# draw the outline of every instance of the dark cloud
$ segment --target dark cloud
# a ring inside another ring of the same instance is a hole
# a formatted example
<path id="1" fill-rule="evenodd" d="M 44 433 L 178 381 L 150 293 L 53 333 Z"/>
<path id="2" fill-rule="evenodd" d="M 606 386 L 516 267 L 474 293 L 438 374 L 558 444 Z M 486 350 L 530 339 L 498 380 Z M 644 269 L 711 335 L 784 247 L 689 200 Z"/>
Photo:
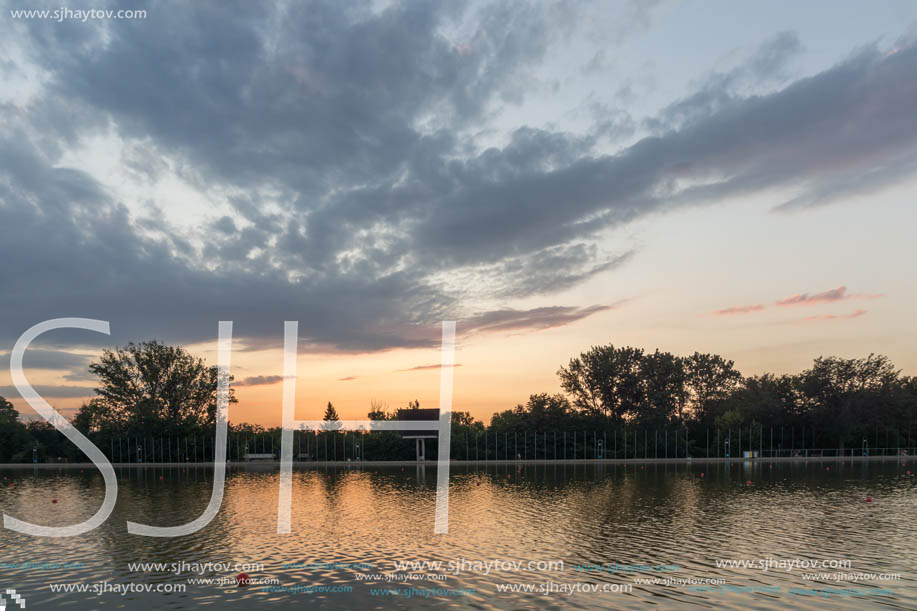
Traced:
<path id="1" fill-rule="evenodd" d="M 95 390 L 91 387 L 57 385 L 43 385 L 33 384 L 32 387 L 39 395 L 46 399 L 63 398 L 90 398 L 95 396 Z M 21 396 L 15 386 L 0 386 L 0 395 L 10 400 L 19 399 Z"/>
<path id="2" fill-rule="evenodd" d="M 248 386 L 258 386 L 275 384 L 283 381 L 283 376 L 277 375 L 272 375 L 266 376 L 260 375 L 258 376 L 253 376 L 247 377 L 240 381 L 233 382 L 233 386 L 241 387 Z"/>
<path id="3" fill-rule="evenodd" d="M 104 25 L 24 19 L 13 24 L 7 39 L 43 70 L 44 90 L 26 106 L 4 106 L 4 131 L 0 139 L 0 254 L 6 265 L 0 318 L 0 341 L 10 343 L 32 324 L 55 317 L 80 316 L 111 321 L 112 338 L 81 332 L 49 334 L 48 342 L 106 345 L 132 340 L 215 341 L 218 320 L 235 320 L 234 333 L 252 348 L 281 344 L 283 320 L 299 320 L 303 343 L 314 349 L 354 352 L 439 345 L 438 320 L 456 320 L 465 331 L 538 330 L 570 323 L 609 307 L 576 308 L 560 305 L 474 314 L 467 288 L 445 286 L 441 278 L 464 275 L 499 299 L 550 295 L 612 269 L 632 256 L 631 249 L 595 247 L 598 233 L 653 213 L 791 185 L 801 190 L 788 209 L 827 203 L 859 189 L 877 189 L 913 174 L 916 142 L 917 45 L 904 40 L 892 54 L 870 45 L 825 72 L 786 84 L 788 66 L 802 45 L 792 32 L 775 35 L 731 72 L 712 76 L 648 123 L 653 134 L 614 154 L 600 153 L 596 141 L 629 126 L 629 118 L 608 111 L 609 123 L 587 136 L 530 127 L 518 128 L 501 144 L 482 150 L 474 133 L 540 87 L 532 75 L 552 47 L 572 32 L 581 16 L 568 4 L 501 2 L 479 5 L 404 1 L 375 13 L 370 2 L 313 2 L 289 4 L 149 5 L 149 18 Z M 83 137 L 114 131 L 125 141 L 125 168 L 151 181 L 173 167 L 182 179 L 234 209 L 199 228 L 174 227 L 155 202 L 139 210 L 118 200 L 86 173 L 59 167 L 60 155 Z"/>
<path id="4" fill-rule="evenodd" d="M 511 309 L 499 310 L 487 312 L 470 317 L 462 321 L 462 331 L 466 333 L 541 330 L 567 325 L 597 313 L 610 310 L 613 306 L 594 305 L 587 307 L 573 307 L 557 306 L 536 308 L 529 310 L 522 311 Z"/>
<path id="5" fill-rule="evenodd" d="M 42 348 L 36 345 L 32 345 L 26 351 L 23 357 L 23 368 L 26 374 L 31 370 L 46 370 L 62 372 L 64 378 L 70 381 L 79 381 L 95 379 L 88 371 L 89 364 L 93 360 L 92 356 Z M 10 352 L 0 354 L 0 371 L 9 371 L 10 365 Z"/>

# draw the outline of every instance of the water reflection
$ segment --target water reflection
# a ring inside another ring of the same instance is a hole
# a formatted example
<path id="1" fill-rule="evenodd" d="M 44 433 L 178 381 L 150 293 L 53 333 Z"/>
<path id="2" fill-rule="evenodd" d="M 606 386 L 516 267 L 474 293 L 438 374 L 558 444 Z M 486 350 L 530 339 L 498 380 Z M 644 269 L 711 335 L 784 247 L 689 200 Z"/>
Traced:
<path id="1" fill-rule="evenodd" d="M 914 463 L 825 461 L 804 463 L 584 464 L 505 464 L 482 467 L 452 467 L 449 535 L 433 536 L 436 466 L 321 468 L 294 471 L 292 534 L 276 535 L 278 478 L 273 466 L 235 466 L 229 473 L 222 509 L 207 529 L 176 540 L 127 535 L 126 520 L 168 526 L 186 523 L 202 513 L 210 496 L 212 472 L 204 467 L 119 469 L 119 499 L 112 517 L 97 531 L 78 537 L 45 541 L 5 530 L 0 535 L 0 560 L 7 562 L 82 562 L 80 570 L 1 570 L 3 585 L 26 593 L 30 608 L 76 607 L 111 608 L 197 608 L 237 601 L 269 608 L 303 603 L 328 608 L 414 608 L 419 600 L 371 594 L 384 586 L 475 590 L 472 595 L 427 597 L 422 605 L 482 608 L 575 607 L 638 608 L 650 601 L 661 605 L 764 609 L 783 604 L 806 608 L 879 606 L 917 608 L 912 570 L 917 563 L 914 520 Z M 76 523 L 94 514 L 103 495 L 103 480 L 94 469 L 76 470 L 7 470 L 0 494 L 0 507 L 5 513 L 40 524 Z M 723 578 L 729 585 L 781 587 L 781 593 L 758 594 L 690 591 L 687 587 L 637 583 L 630 593 L 585 594 L 499 593 L 497 584 L 634 584 L 634 578 L 673 577 L 682 579 Z M 564 561 L 564 571 L 453 571 L 442 581 L 421 580 L 398 584 L 372 577 L 393 572 L 392 561 L 461 561 L 485 560 Z M 850 573 L 901 573 L 901 581 L 821 582 L 802 579 L 802 570 L 716 568 L 716 559 L 851 559 Z M 249 571 L 253 578 L 276 580 L 278 586 L 350 587 L 351 592 L 280 592 L 223 584 L 188 584 L 189 578 L 218 578 L 236 575 L 226 570 L 181 571 L 182 563 L 263 563 L 263 570 Z M 187 583 L 183 594 L 82 595 L 51 593 L 47 583 Z M 789 597 L 788 587 L 819 588 L 890 587 L 893 595 L 839 598 Z M 629 565 L 678 565 L 679 571 L 670 575 L 574 570 L 573 565 L 612 564 Z M 164 563 L 169 567 L 144 573 L 128 569 L 131 562 Z M 314 564 L 371 563 L 373 568 L 314 568 Z"/>

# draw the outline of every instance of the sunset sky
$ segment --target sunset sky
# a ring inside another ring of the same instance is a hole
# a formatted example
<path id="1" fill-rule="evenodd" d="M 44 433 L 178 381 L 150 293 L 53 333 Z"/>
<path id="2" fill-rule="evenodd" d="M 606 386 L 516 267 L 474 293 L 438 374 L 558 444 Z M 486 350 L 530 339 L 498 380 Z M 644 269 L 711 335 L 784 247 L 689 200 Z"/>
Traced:
<path id="1" fill-rule="evenodd" d="M 298 419 L 318 419 L 330 399 L 344 418 L 365 418 L 371 399 L 397 409 L 418 398 L 424 408 L 438 405 L 440 321 L 457 322 L 453 407 L 481 419 L 525 401 L 530 393 L 559 391 L 556 369 L 589 346 L 609 343 L 682 353 L 715 352 L 734 360 L 742 374 L 798 372 L 819 355 L 858 357 L 881 352 L 909 375 L 917 375 L 914 263 L 917 259 L 917 4 L 902 2 L 337 2 L 212 4 L 131 3 L 148 11 L 146 20 L 6 20 L 0 47 L 0 165 L 0 393 L 31 414 L 11 383 L 8 352 L 28 327 L 55 317 L 81 317 L 110 321 L 111 337 L 81 331 L 48 333 L 37 340 L 25 359 L 31 384 L 67 416 L 93 393 L 87 366 L 102 348 L 151 339 L 181 344 L 214 364 L 218 320 L 234 321 L 233 371 L 240 403 L 231 409 L 232 422 L 280 423 L 283 321 L 299 320 Z"/>

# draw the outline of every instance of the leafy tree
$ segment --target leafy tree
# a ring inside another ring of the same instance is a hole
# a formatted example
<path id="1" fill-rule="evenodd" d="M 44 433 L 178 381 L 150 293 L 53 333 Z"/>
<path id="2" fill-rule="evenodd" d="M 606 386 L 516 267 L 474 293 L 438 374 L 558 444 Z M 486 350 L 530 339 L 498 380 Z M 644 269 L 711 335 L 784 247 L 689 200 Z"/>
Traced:
<path id="1" fill-rule="evenodd" d="M 472 428 L 476 422 L 469 412 L 453 411 L 451 414 L 451 423 L 453 427 L 463 427 Z"/>
<path id="2" fill-rule="evenodd" d="M 82 405 L 73 419 L 72 423 L 76 429 L 85 434 L 110 430 L 112 423 L 110 417 L 110 412 L 104 402 L 98 399 L 93 399 Z"/>
<path id="3" fill-rule="evenodd" d="M 579 415 L 575 413 L 568 400 L 561 394 L 550 395 L 545 393 L 531 395 L 525 404 L 517 405 L 513 410 L 509 410 L 493 415 L 491 421 L 491 428 L 497 431 L 509 431 L 516 430 L 539 431 L 554 430 L 570 425 Z"/>
<path id="4" fill-rule="evenodd" d="M 665 426 L 672 420 L 682 421 L 687 397 L 685 360 L 668 353 L 657 350 L 653 353 L 644 355 L 640 364 L 640 375 L 643 381 L 642 401 L 634 411 L 634 420 L 642 425 L 653 426 Z"/>
<path id="5" fill-rule="evenodd" d="M 734 369 L 734 362 L 714 354 L 703 354 L 696 352 L 685 360 L 686 386 L 688 397 L 695 419 L 702 421 L 706 419 L 706 412 L 714 402 L 721 401 L 739 388 L 743 378 L 741 373 Z"/>
<path id="6" fill-rule="evenodd" d="M 219 368 L 206 365 L 202 359 L 194 357 L 183 348 L 165 345 L 156 340 L 138 344 L 130 343 L 125 347 L 105 351 L 99 361 L 90 364 L 89 371 L 99 377 L 100 385 L 96 390 L 98 396 L 85 418 L 96 419 L 118 427 L 136 427 L 145 429 L 164 424 L 176 427 L 212 424 L 215 420 Z M 230 388 L 230 403 L 236 403 L 234 390 Z"/>
<path id="7" fill-rule="evenodd" d="M 644 350 L 630 347 L 616 348 L 612 345 L 594 347 L 571 360 L 567 367 L 561 367 L 558 371 L 562 388 L 572 396 L 575 407 L 587 414 L 609 416 L 616 421 L 622 421 L 642 400 L 642 385 L 639 372 Z"/>
<path id="8" fill-rule="evenodd" d="M 0 462 L 21 462 L 31 457 L 32 442 L 26 428 L 18 419 L 18 412 L 11 402 L 0 396 Z"/>
<path id="9" fill-rule="evenodd" d="M 891 406 L 895 388 L 900 385 L 900 374 L 887 357 L 871 354 L 864 359 L 844 359 L 833 357 L 815 359 L 812 367 L 799 376 L 799 388 L 810 422 L 817 422 L 823 430 L 829 430 L 835 438 L 858 428 L 867 423 L 886 426 L 893 416 Z"/>
<path id="10" fill-rule="evenodd" d="M 18 412 L 10 401 L 1 396 L 0 397 L 0 421 L 17 421 L 19 416 Z"/>

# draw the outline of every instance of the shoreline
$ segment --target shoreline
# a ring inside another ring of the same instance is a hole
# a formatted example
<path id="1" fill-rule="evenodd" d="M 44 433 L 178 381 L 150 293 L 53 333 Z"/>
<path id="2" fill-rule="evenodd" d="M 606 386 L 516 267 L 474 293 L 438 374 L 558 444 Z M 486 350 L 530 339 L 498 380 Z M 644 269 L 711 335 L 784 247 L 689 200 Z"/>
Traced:
<path id="1" fill-rule="evenodd" d="M 917 456 L 895 456 L 790 457 L 746 458 L 742 457 L 696 458 L 642 458 L 620 459 L 566 459 L 552 460 L 548 459 L 490 460 L 450 460 L 450 466 L 466 466 L 485 467 L 489 465 L 593 465 L 597 466 L 614 465 L 678 464 L 757 463 L 781 463 L 786 462 L 823 463 L 891 461 L 914 462 Z M 350 461 L 293 461 L 293 467 L 299 469 L 341 468 L 358 469 L 365 467 L 437 467 L 437 461 L 369 461 L 356 462 Z M 40 470 L 97 468 L 91 463 L 0 463 L 0 469 L 20 470 L 31 469 Z M 213 463 L 173 463 L 112 463 L 113 468 L 124 469 L 130 468 L 137 469 L 213 468 Z M 279 469 L 281 463 L 276 460 L 258 460 L 245 462 L 227 462 L 227 469 L 240 469 L 263 468 Z"/>

